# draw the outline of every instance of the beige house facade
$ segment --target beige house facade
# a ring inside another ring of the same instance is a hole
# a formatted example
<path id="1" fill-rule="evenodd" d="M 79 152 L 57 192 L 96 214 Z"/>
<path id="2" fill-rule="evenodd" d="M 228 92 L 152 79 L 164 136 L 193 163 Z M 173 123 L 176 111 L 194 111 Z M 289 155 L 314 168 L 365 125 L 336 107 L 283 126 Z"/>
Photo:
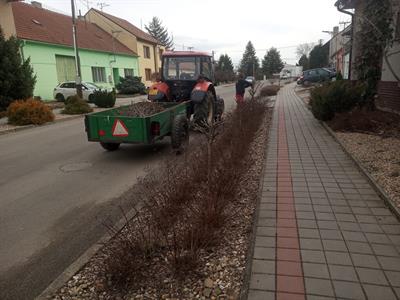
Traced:
<path id="1" fill-rule="evenodd" d="M 90 9 L 85 16 L 87 21 L 95 24 L 110 34 L 114 38 L 139 55 L 139 70 L 138 74 L 126 74 L 142 77 L 142 81 L 146 86 L 150 86 L 152 83 L 152 75 L 157 72 L 160 72 L 161 66 L 161 56 L 165 49 L 164 47 L 159 44 L 157 40 L 150 35 L 141 30 L 129 22 L 125 20 L 95 9 Z"/>
<path id="2" fill-rule="evenodd" d="M 0 0 L 0 25 L 3 32 L 6 38 L 6 39 L 12 36 L 16 36 L 16 32 L 15 25 L 12 10 L 11 2 L 15 2 L 14 1 L 4 0 Z"/>

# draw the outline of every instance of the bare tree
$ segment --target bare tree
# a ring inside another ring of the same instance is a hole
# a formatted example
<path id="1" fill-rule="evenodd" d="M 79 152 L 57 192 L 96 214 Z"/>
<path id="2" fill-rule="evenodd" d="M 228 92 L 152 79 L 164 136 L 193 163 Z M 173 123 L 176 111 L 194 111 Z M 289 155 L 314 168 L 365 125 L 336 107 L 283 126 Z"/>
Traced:
<path id="1" fill-rule="evenodd" d="M 314 48 L 315 44 L 316 43 L 305 43 L 298 45 L 296 51 L 296 53 L 299 59 L 301 57 L 304 55 L 307 57 L 309 57 L 309 55 L 312 49 Z"/>

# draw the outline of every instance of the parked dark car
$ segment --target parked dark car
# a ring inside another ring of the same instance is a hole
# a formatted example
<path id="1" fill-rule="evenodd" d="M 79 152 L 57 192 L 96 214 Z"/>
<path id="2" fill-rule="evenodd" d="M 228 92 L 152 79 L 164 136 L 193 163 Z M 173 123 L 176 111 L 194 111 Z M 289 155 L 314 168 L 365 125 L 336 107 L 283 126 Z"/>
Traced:
<path id="1" fill-rule="evenodd" d="M 318 83 L 327 81 L 331 81 L 332 79 L 336 77 L 336 73 L 332 70 L 325 68 L 317 68 L 319 69 L 314 69 L 308 70 L 303 72 L 302 76 L 298 79 L 297 84 L 307 86 L 313 83 Z"/>

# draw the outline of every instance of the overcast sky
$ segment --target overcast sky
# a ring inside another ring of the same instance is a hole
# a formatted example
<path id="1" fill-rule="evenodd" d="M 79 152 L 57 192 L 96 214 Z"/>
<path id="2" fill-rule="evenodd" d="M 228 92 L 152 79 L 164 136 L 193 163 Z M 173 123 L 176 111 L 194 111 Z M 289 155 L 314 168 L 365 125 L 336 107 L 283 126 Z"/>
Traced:
<path id="1" fill-rule="evenodd" d="M 288 63 L 295 63 L 298 59 L 295 52 L 296 46 L 301 43 L 312 42 L 316 43 L 320 39 L 326 41 L 330 38 L 323 30 L 330 31 L 341 22 L 348 21 L 348 16 L 338 12 L 334 6 L 335 0 L 249 0 L 245 1 L 227 0 L 163 0 L 75 0 L 78 8 L 84 14 L 87 10 L 87 6 L 98 8 L 98 2 L 109 4 L 103 10 L 118 17 L 123 18 L 140 28 L 142 24 L 147 24 L 153 16 L 158 16 L 173 35 L 176 50 L 181 50 L 185 47 L 192 47 L 196 50 L 216 51 L 216 58 L 221 54 L 226 53 L 231 56 L 235 64 L 239 62 L 248 41 L 251 40 L 257 50 L 257 55 L 262 59 L 268 49 L 273 46 L 278 48 L 281 53 L 282 59 Z M 47 8 L 70 14 L 71 8 L 71 0 L 38 0 Z"/>

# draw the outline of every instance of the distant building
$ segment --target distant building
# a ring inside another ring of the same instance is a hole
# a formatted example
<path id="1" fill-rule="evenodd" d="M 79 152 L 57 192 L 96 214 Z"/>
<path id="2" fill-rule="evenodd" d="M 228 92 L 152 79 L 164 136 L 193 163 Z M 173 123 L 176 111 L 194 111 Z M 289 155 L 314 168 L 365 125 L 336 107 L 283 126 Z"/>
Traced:
<path id="1" fill-rule="evenodd" d="M 292 65 L 286 64 L 280 73 L 280 78 L 284 79 L 289 78 L 295 78 L 300 77 L 303 71 L 303 67 L 301 66 Z"/>
<path id="2" fill-rule="evenodd" d="M 379 109 L 400 113 L 400 84 L 394 73 L 399 77 L 400 75 L 400 0 L 391 0 L 393 11 L 393 27 L 395 30 L 395 38 L 392 45 L 387 46 L 388 55 L 389 66 L 385 59 L 382 59 L 381 66 L 381 79 L 378 88 L 378 98 L 376 104 Z M 360 30 L 365 8 L 365 1 L 361 0 L 339 0 L 335 3 L 338 9 L 346 13 L 351 14 L 354 9 L 353 22 L 354 27 L 351 48 L 351 63 L 350 61 L 351 74 L 350 79 L 354 80 L 358 80 L 357 71 L 357 62 L 361 52 L 360 46 L 357 41 L 358 41 L 357 36 Z"/>
<path id="3" fill-rule="evenodd" d="M 161 46 L 157 40 L 147 33 L 138 28 L 129 22 L 125 20 L 95 9 L 90 9 L 85 16 L 86 20 L 97 25 L 110 34 L 114 36 L 114 38 L 139 55 L 139 74 L 142 78 L 142 82 L 147 86 L 151 86 L 151 75 L 155 72 L 160 72 L 161 66 L 161 57 L 163 52 L 165 51 L 165 47 Z"/>
<path id="4" fill-rule="evenodd" d="M 349 79 L 350 56 L 351 46 L 351 25 L 339 32 L 339 27 L 333 27 L 332 37 L 330 41 L 329 56 L 329 61 L 330 67 L 336 68 L 336 71 L 342 74 L 344 79 Z"/>
<path id="5" fill-rule="evenodd" d="M 69 81 L 74 81 L 76 77 L 75 56 L 73 47 L 72 24 L 71 17 L 63 14 L 44 9 L 38 1 L 31 4 L 20 2 L 5 3 L 2 1 L 0 9 L 0 25 L 8 37 L 13 35 L 22 40 L 21 53 L 25 59 L 30 58 L 33 69 L 37 77 L 37 81 L 34 92 L 34 96 L 39 96 L 45 100 L 53 99 L 53 90 L 60 82 Z M 91 82 L 105 88 L 114 87 L 119 80 L 120 76 L 131 75 L 139 75 L 138 55 L 105 31 L 96 25 L 79 19 L 77 25 L 79 52 L 82 74 L 82 81 Z"/>

